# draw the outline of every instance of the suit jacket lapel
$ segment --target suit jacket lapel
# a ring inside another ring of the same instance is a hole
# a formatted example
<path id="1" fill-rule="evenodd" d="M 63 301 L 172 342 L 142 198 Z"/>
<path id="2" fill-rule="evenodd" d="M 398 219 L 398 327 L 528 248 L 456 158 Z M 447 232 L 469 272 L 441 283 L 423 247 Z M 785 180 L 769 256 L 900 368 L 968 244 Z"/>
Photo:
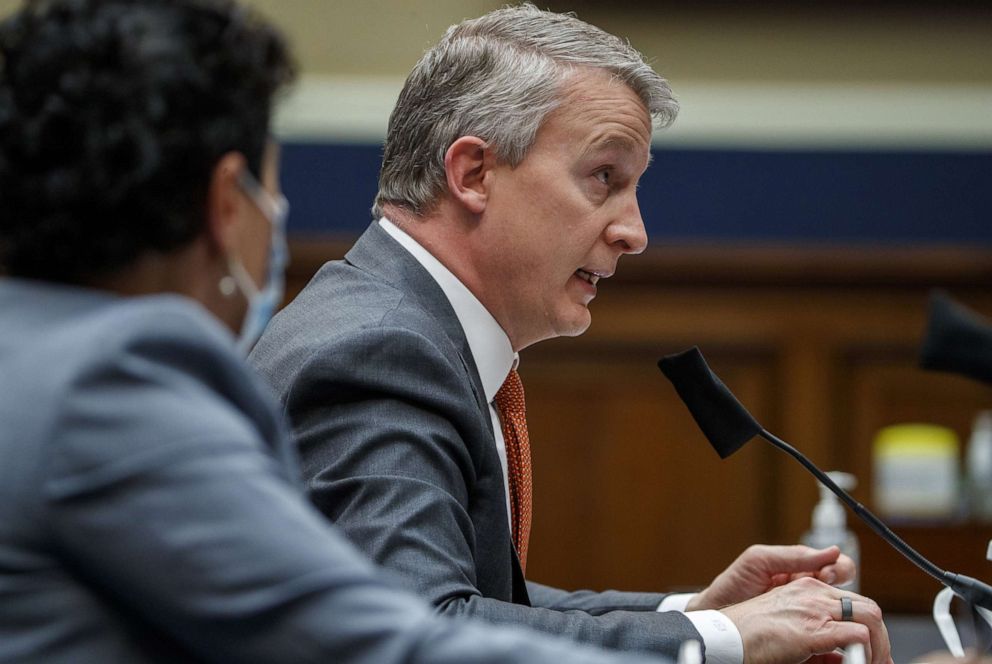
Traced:
<path id="1" fill-rule="evenodd" d="M 400 289 L 419 302 L 439 320 L 446 334 L 457 349 L 461 361 L 471 379 L 474 396 L 488 430 L 493 434 L 491 421 L 478 370 L 462 327 L 444 292 L 426 269 L 376 222 L 372 223 L 345 256 L 345 260 L 356 267 L 375 275 Z"/>
<path id="2" fill-rule="evenodd" d="M 480 413 L 490 435 L 494 438 L 488 403 L 485 398 L 480 376 L 462 327 L 446 295 L 431 275 L 418 261 L 386 232 L 377 222 L 373 222 L 346 255 L 345 260 L 357 268 L 368 272 L 393 285 L 418 301 L 436 316 L 445 332 L 457 349 L 462 363 L 471 378 L 472 386 Z M 516 554 L 511 543 L 512 579 L 512 594 L 514 602 L 525 605 L 530 604 L 525 580 Z"/>

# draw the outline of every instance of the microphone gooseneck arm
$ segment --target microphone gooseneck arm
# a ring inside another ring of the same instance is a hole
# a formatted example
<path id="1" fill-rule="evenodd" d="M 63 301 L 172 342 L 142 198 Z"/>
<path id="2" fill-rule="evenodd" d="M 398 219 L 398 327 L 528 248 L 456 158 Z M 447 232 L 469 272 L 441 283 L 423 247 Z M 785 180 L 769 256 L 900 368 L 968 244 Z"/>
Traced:
<path id="1" fill-rule="evenodd" d="M 940 569 L 892 532 L 887 526 L 836 484 L 804 455 L 789 444 L 764 429 L 711 370 L 697 347 L 693 347 L 685 351 L 663 357 L 658 363 L 659 368 L 672 383 L 706 437 L 722 459 L 728 457 L 756 436 L 760 436 L 795 459 L 828 488 L 878 535 L 916 566 L 970 603 L 992 611 L 992 587 L 976 579 Z"/>
<path id="2" fill-rule="evenodd" d="M 898 536 L 870 511 L 841 488 L 797 449 L 763 428 L 757 435 L 794 458 L 824 485 L 828 488 L 878 535 L 919 568 L 942 584 L 950 588 L 967 602 L 992 610 L 992 587 L 974 578 L 943 570 L 935 565 Z"/>
<path id="3" fill-rule="evenodd" d="M 796 459 L 801 464 L 853 511 L 876 533 L 891 544 L 901 553 L 923 571 L 940 582 L 944 584 L 947 572 L 938 567 L 923 556 L 898 536 L 871 512 L 844 490 L 839 487 L 829 476 L 818 468 L 803 454 L 786 442 L 762 428 L 759 436 Z"/>

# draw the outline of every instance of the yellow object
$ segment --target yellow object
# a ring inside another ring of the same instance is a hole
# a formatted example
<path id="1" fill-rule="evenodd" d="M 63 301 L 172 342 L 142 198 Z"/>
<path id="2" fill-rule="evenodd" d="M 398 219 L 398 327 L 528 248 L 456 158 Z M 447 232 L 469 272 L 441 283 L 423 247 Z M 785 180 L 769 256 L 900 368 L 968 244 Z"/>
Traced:
<path id="1" fill-rule="evenodd" d="M 955 432 L 949 428 L 933 424 L 909 423 L 884 427 L 876 435 L 874 445 L 873 500 L 878 511 L 886 516 L 907 518 L 940 519 L 953 517 L 959 506 L 959 441 Z"/>
<path id="2" fill-rule="evenodd" d="M 951 429 L 938 425 L 918 423 L 892 425 L 882 428 L 876 435 L 874 449 L 876 457 L 905 456 L 918 456 L 945 457 L 949 455 L 957 455 L 959 446 L 958 435 Z"/>

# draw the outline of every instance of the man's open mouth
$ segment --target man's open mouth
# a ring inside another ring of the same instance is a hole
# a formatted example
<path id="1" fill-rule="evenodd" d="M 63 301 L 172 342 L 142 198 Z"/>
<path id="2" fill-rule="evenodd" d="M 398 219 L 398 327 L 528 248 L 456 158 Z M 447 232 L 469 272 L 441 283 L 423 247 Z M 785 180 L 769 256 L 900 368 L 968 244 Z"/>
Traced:
<path id="1" fill-rule="evenodd" d="M 584 280 L 593 285 L 597 284 L 601 277 L 599 275 L 580 269 L 575 272 L 578 277 Z"/>

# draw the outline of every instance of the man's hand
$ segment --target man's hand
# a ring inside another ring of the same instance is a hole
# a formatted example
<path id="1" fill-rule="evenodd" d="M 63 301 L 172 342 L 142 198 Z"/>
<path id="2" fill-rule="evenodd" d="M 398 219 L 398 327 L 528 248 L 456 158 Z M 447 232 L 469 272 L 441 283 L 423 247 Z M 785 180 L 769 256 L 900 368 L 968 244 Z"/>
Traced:
<path id="1" fill-rule="evenodd" d="M 836 545 L 820 550 L 802 545 L 782 546 L 753 545 L 747 549 L 704 590 L 691 599 L 685 610 L 719 609 L 754 598 L 774 588 L 804 577 L 813 577 L 827 584 L 844 584 L 854 579 L 855 567 L 853 560 L 840 552 Z"/>
<path id="2" fill-rule="evenodd" d="M 874 601 L 859 595 L 834 588 L 814 578 L 806 577 L 775 588 L 762 595 L 721 610 L 736 624 L 742 638 L 744 651 L 744 664 L 799 664 L 814 656 L 831 654 L 835 649 L 857 643 L 864 644 L 866 659 L 871 664 L 892 664 L 889 640 L 879 607 Z M 848 597 L 852 599 L 853 617 L 848 621 L 842 621 L 840 597 Z"/>

